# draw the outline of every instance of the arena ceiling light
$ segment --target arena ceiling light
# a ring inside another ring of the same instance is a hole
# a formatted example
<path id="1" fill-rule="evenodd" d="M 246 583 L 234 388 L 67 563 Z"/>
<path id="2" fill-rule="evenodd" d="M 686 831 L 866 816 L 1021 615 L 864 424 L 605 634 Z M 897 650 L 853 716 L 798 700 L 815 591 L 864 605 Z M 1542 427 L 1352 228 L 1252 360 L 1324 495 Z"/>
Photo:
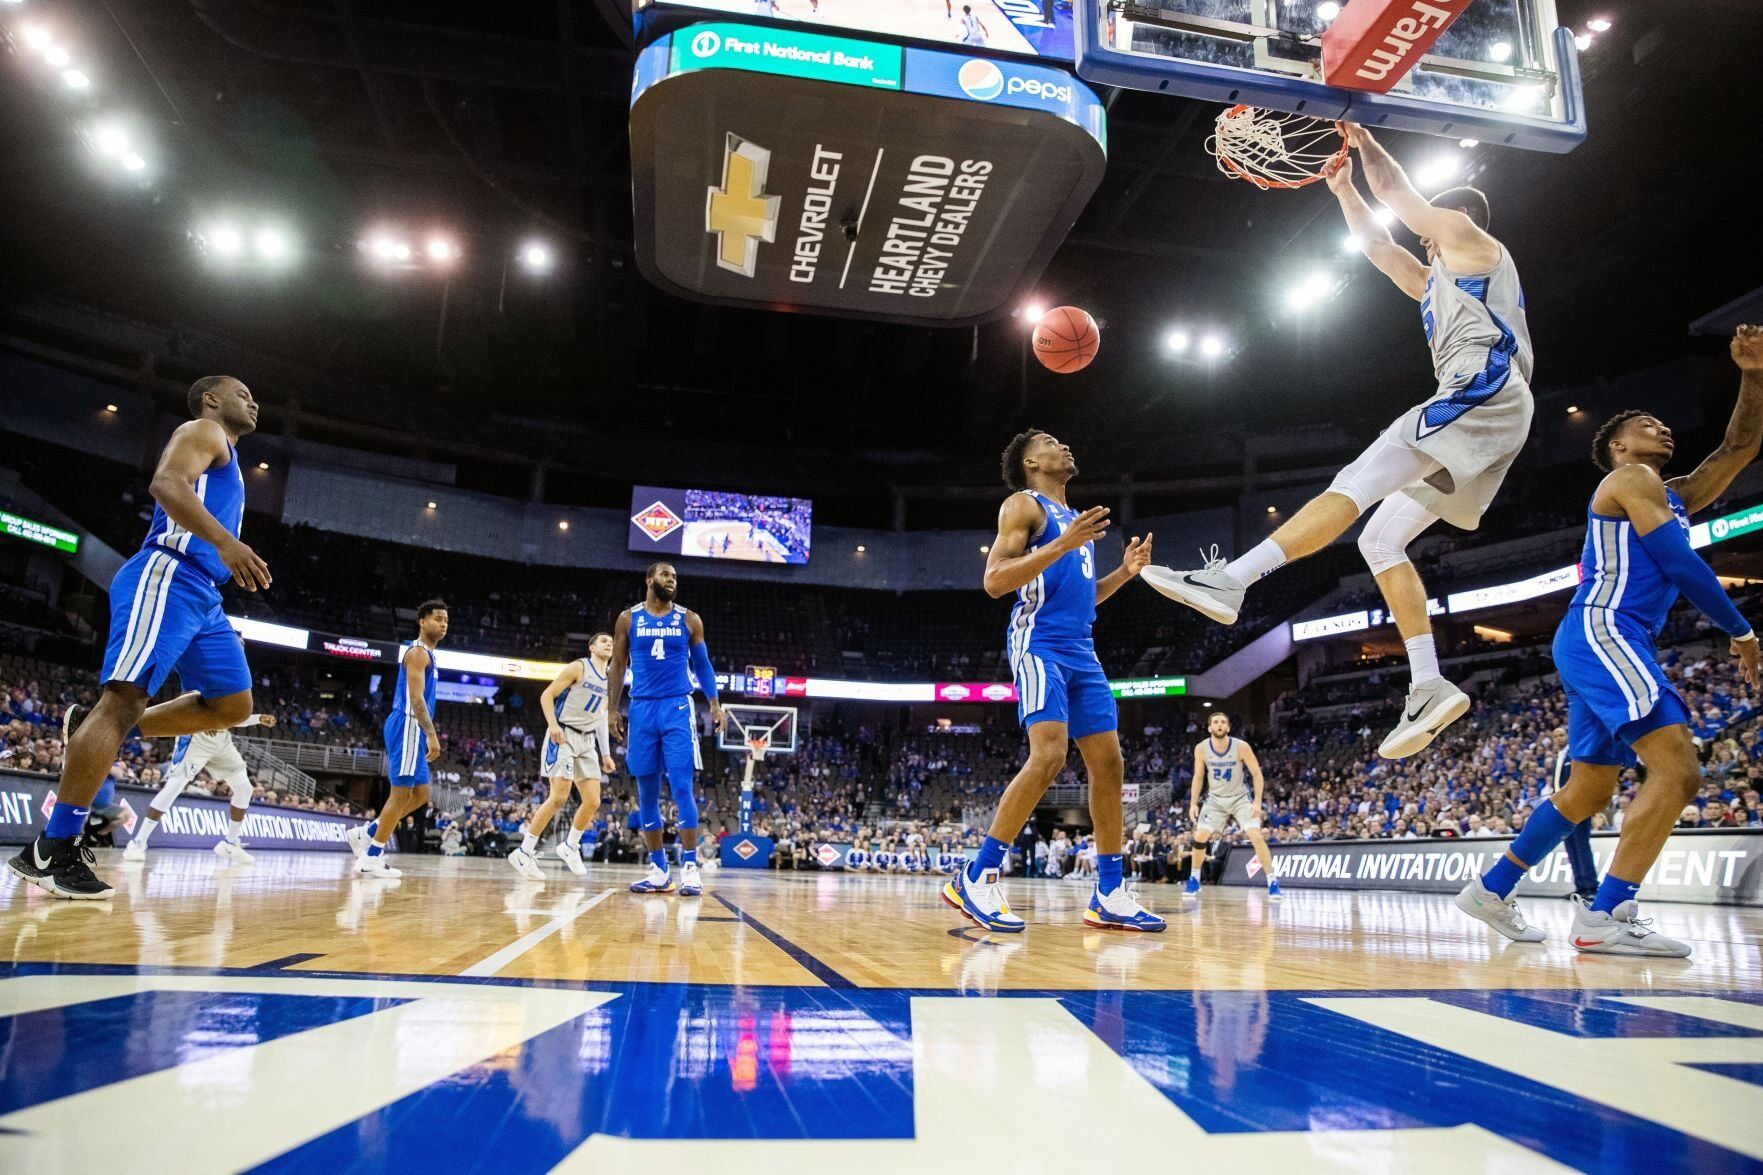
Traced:
<path id="1" fill-rule="evenodd" d="M 252 235 L 252 244 L 257 257 L 267 263 L 276 264 L 288 260 L 292 252 L 292 244 L 288 233 L 278 225 L 262 225 Z"/>
<path id="2" fill-rule="evenodd" d="M 1169 332 L 1165 337 L 1165 346 L 1171 352 L 1177 354 L 1185 353 L 1189 349 L 1190 339 L 1188 334 L 1185 330 L 1177 329 Z"/>
<path id="3" fill-rule="evenodd" d="M 1592 19 L 1587 22 L 1587 26 L 1593 33 L 1600 33 L 1608 31 L 1612 27 L 1612 23 L 1609 19 L 1600 17 Z"/>
<path id="4" fill-rule="evenodd" d="M 1443 188 L 1462 173 L 1465 159 L 1459 154 L 1448 152 L 1428 158 L 1413 170 L 1413 181 L 1421 191 Z"/>
<path id="5" fill-rule="evenodd" d="M 449 265 L 461 256 L 463 250 L 450 238 L 440 234 L 430 235 L 425 244 L 425 253 L 430 261 L 438 265 Z"/>
<path id="6" fill-rule="evenodd" d="M 204 237 L 211 255 L 223 260 L 231 260 L 239 257 L 245 252 L 245 238 L 243 232 L 234 224 L 224 223 L 214 226 Z"/>
<path id="7" fill-rule="evenodd" d="M 518 256 L 521 265 L 527 272 L 537 275 L 550 272 L 555 262 L 554 256 L 550 248 L 541 241 L 529 241 L 521 246 Z"/>
<path id="8" fill-rule="evenodd" d="M 1217 359 L 1224 355 L 1226 348 L 1224 340 L 1219 335 L 1206 335 L 1199 344 L 1200 354 L 1209 359 Z"/>
<path id="9" fill-rule="evenodd" d="M 1309 308 L 1326 299 L 1333 289 L 1335 280 L 1333 275 L 1325 271 L 1315 271 L 1302 278 L 1289 289 L 1286 298 L 1287 305 L 1292 309 L 1301 311 Z"/>
<path id="10" fill-rule="evenodd" d="M 61 75 L 63 81 L 70 89 L 83 90 L 90 88 L 91 80 L 88 74 L 81 70 L 75 69 L 67 69 Z"/>
<path id="11" fill-rule="evenodd" d="M 1341 6 L 1333 0 L 1326 0 L 1316 6 L 1315 15 L 1319 22 L 1326 23 L 1334 21 L 1340 14 Z"/>

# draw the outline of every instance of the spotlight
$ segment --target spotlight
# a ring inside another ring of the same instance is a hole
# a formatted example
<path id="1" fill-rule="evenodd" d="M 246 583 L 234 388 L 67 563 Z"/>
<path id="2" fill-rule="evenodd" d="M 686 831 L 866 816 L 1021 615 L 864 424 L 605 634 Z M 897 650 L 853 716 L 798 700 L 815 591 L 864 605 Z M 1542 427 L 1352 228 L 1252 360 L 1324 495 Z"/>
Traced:
<path id="1" fill-rule="evenodd" d="M 431 499 L 426 504 L 428 510 L 435 510 L 437 507 L 437 503 Z"/>
<path id="2" fill-rule="evenodd" d="M 1593 35 L 1590 33 L 1583 33 L 1575 36 L 1574 41 L 1576 48 L 1582 52 L 1589 50 L 1593 42 Z"/>
<path id="3" fill-rule="evenodd" d="M 258 470 L 263 471 L 267 471 L 270 467 L 268 463 L 260 461 L 257 466 Z"/>
<path id="4" fill-rule="evenodd" d="M 1339 16 L 1341 10 L 1340 5 L 1332 0 L 1325 0 L 1325 2 L 1318 4 L 1315 10 L 1315 15 L 1319 21 L 1326 23 L 1331 22 Z"/>
<path id="5" fill-rule="evenodd" d="M 1031 329 L 1038 324 L 1045 313 L 1044 307 L 1037 303 L 1030 303 L 1024 309 L 1023 314 Z"/>
<path id="6" fill-rule="evenodd" d="M 1287 305 L 1296 310 L 1304 310 L 1326 298 L 1333 286 L 1333 275 L 1318 270 L 1308 275 L 1289 290 L 1287 296 Z"/>
<path id="7" fill-rule="evenodd" d="M 1508 42 L 1500 41 L 1493 44 L 1490 48 L 1490 57 L 1494 61 L 1502 64 L 1511 58 L 1513 51 L 1512 45 Z"/>
<path id="8" fill-rule="evenodd" d="M 207 236 L 209 246 L 214 255 L 221 258 L 230 259 L 238 256 L 244 251 L 244 238 L 239 229 L 231 225 L 221 225 L 215 227 Z"/>
<path id="9" fill-rule="evenodd" d="M 1593 33 L 1601 33 L 1609 30 L 1612 26 L 1611 20 L 1605 18 L 1595 18 L 1587 21 L 1587 26 Z"/>
<path id="10" fill-rule="evenodd" d="M 1352 233 L 1348 233 L 1343 238 L 1341 244 L 1342 251 L 1345 253 L 1354 253 L 1360 251 L 1361 244 L 1358 238 Z"/>
<path id="11" fill-rule="evenodd" d="M 1425 161 L 1415 171 L 1413 177 L 1416 185 L 1423 190 L 1442 187 L 1460 174 L 1463 167 L 1462 157 L 1452 154 L 1442 154 Z"/>
<path id="12" fill-rule="evenodd" d="M 570 528 L 570 523 L 566 520 L 560 520 L 558 523 L 558 529 L 561 531 L 568 531 Z"/>
<path id="13" fill-rule="evenodd" d="M 90 77 L 83 71 L 75 69 L 70 69 L 62 72 L 62 79 L 69 88 L 76 90 L 84 90 L 90 88 L 91 82 Z"/>
<path id="14" fill-rule="evenodd" d="M 1270 505 L 1266 507 L 1266 513 L 1271 514 L 1277 513 L 1277 509 L 1274 505 Z"/>
<path id="15" fill-rule="evenodd" d="M 1177 329 L 1170 332 L 1166 337 L 1166 346 L 1171 352 L 1182 353 L 1186 351 L 1189 345 L 1189 336 L 1185 331 Z"/>
<path id="16" fill-rule="evenodd" d="M 290 251 L 288 237 L 280 228 L 266 226 L 258 229 L 253 236 L 253 242 L 258 256 L 264 260 L 274 262 L 284 260 Z"/>
<path id="17" fill-rule="evenodd" d="M 858 544 L 855 549 L 857 554 L 864 554 L 866 551 L 866 546 Z"/>
<path id="18" fill-rule="evenodd" d="M 46 30 L 36 25 L 25 25 L 21 30 L 21 37 L 27 47 L 35 51 L 42 52 L 51 44 L 51 39 Z"/>
<path id="19" fill-rule="evenodd" d="M 554 261 L 550 249 L 540 242 L 529 242 L 520 249 L 519 258 L 523 266 L 530 272 L 537 274 L 549 272 Z"/>
<path id="20" fill-rule="evenodd" d="M 51 44 L 42 49 L 41 53 L 47 64 L 56 69 L 63 69 L 69 66 L 71 61 L 71 55 L 66 49 L 60 46 Z"/>
<path id="21" fill-rule="evenodd" d="M 1581 411 L 1578 405 L 1569 405 L 1566 412 L 1570 415 L 1576 415 Z"/>
<path id="22" fill-rule="evenodd" d="M 988 554 L 990 549 L 989 545 L 981 545 L 979 548 L 980 553 L 984 554 Z"/>
<path id="23" fill-rule="evenodd" d="M 1378 224 L 1387 226 L 1395 221 L 1395 215 L 1388 207 L 1380 206 L 1373 210 L 1373 218 Z"/>
<path id="24" fill-rule="evenodd" d="M 407 244 L 399 243 L 394 243 L 391 247 L 391 257 L 396 260 L 401 261 L 408 261 L 412 255 L 412 250 Z"/>
<path id="25" fill-rule="evenodd" d="M 146 164 L 144 158 L 136 152 L 129 152 L 122 157 L 121 163 L 124 168 L 133 172 L 139 172 L 145 169 Z"/>
<path id="26" fill-rule="evenodd" d="M 105 406 L 105 412 L 112 414 L 116 414 L 118 411 L 118 406 L 112 403 Z"/>
<path id="27" fill-rule="evenodd" d="M 1527 85 L 1515 88 L 1500 104 L 1502 109 L 1518 113 L 1526 113 L 1534 111 L 1546 95 L 1546 90 L 1540 85 Z"/>
<path id="28" fill-rule="evenodd" d="M 1222 339 L 1215 335 L 1209 335 L 1200 341 L 1200 352 L 1208 358 L 1217 358 L 1224 353 L 1225 345 Z"/>
<path id="29" fill-rule="evenodd" d="M 90 135 L 94 147 L 100 155 L 109 158 L 119 157 L 129 150 L 129 137 L 121 127 L 114 123 L 107 123 L 95 127 Z"/>
<path id="30" fill-rule="evenodd" d="M 1458 146 L 1463 149 L 1471 149 L 1479 145 L 1479 141 L 1474 139 L 1466 138 L 1458 141 Z"/>
<path id="31" fill-rule="evenodd" d="M 426 252 L 431 261 L 438 263 L 444 263 L 449 262 L 458 256 L 458 248 L 449 240 L 440 236 L 433 236 L 426 242 Z"/>

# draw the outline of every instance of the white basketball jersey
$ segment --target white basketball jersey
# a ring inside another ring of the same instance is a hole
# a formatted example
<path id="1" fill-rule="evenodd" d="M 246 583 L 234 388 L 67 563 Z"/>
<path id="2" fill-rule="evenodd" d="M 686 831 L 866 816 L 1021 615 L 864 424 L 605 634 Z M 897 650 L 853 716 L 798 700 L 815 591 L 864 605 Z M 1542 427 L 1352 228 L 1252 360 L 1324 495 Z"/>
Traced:
<path id="1" fill-rule="evenodd" d="M 596 668 L 591 659 L 585 657 L 582 661 L 582 673 L 580 681 L 566 690 L 555 701 L 555 715 L 559 724 L 566 729 L 587 732 L 606 726 L 607 677 Z"/>
<path id="2" fill-rule="evenodd" d="M 1203 748 L 1207 769 L 1207 800 L 1225 802 L 1247 797 L 1247 772 L 1243 765 L 1241 751 L 1244 746 L 1243 741 L 1234 737 L 1229 738 L 1226 749 L 1220 754 L 1213 740 L 1209 736 L 1199 745 Z"/>

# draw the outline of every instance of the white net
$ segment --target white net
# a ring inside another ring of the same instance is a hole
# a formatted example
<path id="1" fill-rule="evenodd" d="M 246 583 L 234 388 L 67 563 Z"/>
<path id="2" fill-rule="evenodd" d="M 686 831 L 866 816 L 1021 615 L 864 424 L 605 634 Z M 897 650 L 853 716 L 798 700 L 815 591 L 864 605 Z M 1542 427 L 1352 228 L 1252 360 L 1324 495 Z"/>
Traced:
<path id="1" fill-rule="evenodd" d="M 1205 144 L 1221 171 L 1232 177 L 1245 180 L 1262 189 L 1302 187 L 1325 177 L 1345 155 L 1348 147 L 1338 122 L 1238 105 L 1225 110 L 1216 120 L 1215 131 Z"/>

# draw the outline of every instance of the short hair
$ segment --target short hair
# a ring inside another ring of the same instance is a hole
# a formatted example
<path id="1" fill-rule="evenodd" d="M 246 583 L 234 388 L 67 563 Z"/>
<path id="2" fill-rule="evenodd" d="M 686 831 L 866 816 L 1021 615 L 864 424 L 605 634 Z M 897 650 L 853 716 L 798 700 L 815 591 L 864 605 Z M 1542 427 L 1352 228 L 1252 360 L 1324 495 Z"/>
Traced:
<path id="1" fill-rule="evenodd" d="M 432 598 L 421 603 L 417 610 L 417 618 L 419 622 L 438 611 L 448 611 L 449 607 L 445 601 L 439 598 Z"/>
<path id="2" fill-rule="evenodd" d="M 1003 451 L 1001 460 L 1003 481 L 1010 490 L 1019 491 L 1026 488 L 1027 482 L 1023 461 L 1026 450 L 1036 437 L 1047 435 L 1042 429 L 1028 429 L 1017 434 L 1010 440 Z"/>
<path id="3" fill-rule="evenodd" d="M 196 380 L 191 386 L 187 394 L 187 405 L 190 416 L 194 419 L 202 415 L 206 393 L 217 390 L 224 384 L 231 381 L 232 377 L 224 376 L 208 376 Z"/>
<path id="4" fill-rule="evenodd" d="M 1643 409 L 1627 409 L 1617 413 L 1605 421 L 1599 428 L 1593 438 L 1591 456 L 1596 466 L 1606 474 L 1614 468 L 1610 455 L 1610 447 L 1617 434 L 1627 422 L 1636 418 L 1651 416 L 1651 413 Z"/>
<path id="5" fill-rule="evenodd" d="M 656 573 L 657 569 L 663 566 L 672 566 L 670 561 L 663 560 L 651 563 L 646 569 L 645 574 L 645 580 L 653 578 Z"/>
<path id="6" fill-rule="evenodd" d="M 588 642 L 590 646 L 603 636 L 609 639 L 614 639 L 612 633 L 602 630 L 594 632 Z"/>
<path id="7" fill-rule="evenodd" d="M 1462 186 L 1445 191 L 1434 197 L 1430 202 L 1433 206 L 1452 209 L 1462 212 L 1481 230 L 1488 231 L 1491 220 L 1490 206 L 1486 195 L 1478 189 L 1470 186 Z"/>

